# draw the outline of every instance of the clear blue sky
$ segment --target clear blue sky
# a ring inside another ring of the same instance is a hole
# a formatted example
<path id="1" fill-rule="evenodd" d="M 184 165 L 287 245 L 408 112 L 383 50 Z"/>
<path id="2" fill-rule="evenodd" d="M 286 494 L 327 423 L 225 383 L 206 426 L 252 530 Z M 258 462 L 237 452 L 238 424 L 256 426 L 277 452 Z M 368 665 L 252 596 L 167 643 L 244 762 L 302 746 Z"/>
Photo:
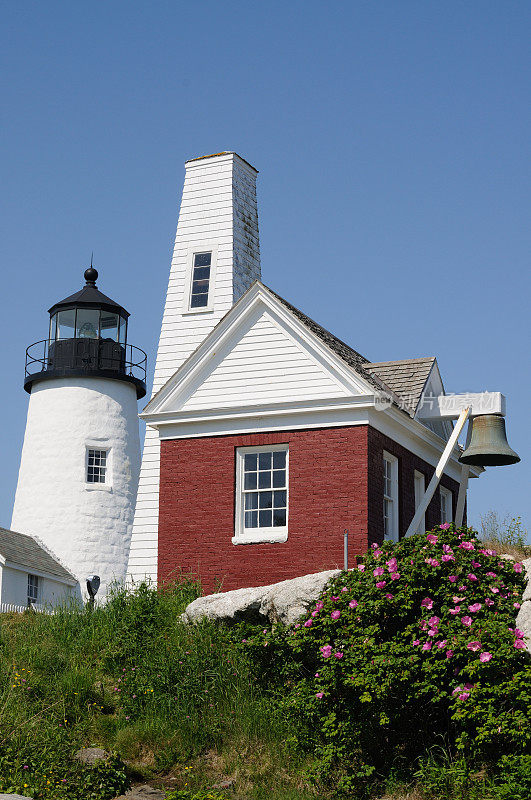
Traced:
<path id="1" fill-rule="evenodd" d="M 472 522 L 489 509 L 523 516 L 530 528 L 530 378 L 529 374 L 530 234 L 530 64 L 531 6 L 526 2 L 314 2 L 185 2 L 137 1 L 77 2 L 4 2 L 0 21 L 1 135 L 2 394 L 0 524 L 9 526 L 29 396 L 22 389 L 25 346 L 46 336 L 48 306 L 79 288 L 93 249 L 102 289 L 132 312 L 130 340 L 147 350 L 153 367 L 186 158 L 234 149 L 258 168 L 263 281 L 374 361 L 437 355 L 447 391 L 500 390 L 508 396 L 508 440 L 523 458 L 519 466 L 492 469 L 472 484 L 469 502 Z"/>

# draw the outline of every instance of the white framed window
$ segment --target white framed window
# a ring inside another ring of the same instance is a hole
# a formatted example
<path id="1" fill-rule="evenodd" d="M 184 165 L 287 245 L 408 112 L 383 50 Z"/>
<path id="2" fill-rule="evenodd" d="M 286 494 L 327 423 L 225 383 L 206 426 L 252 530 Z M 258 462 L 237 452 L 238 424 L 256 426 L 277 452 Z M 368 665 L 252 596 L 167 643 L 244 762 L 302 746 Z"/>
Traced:
<path id="1" fill-rule="evenodd" d="M 414 488 L 415 510 L 417 510 L 425 494 L 425 475 L 415 469 L 414 474 Z M 422 517 L 418 527 L 415 533 L 425 533 L 426 527 L 425 513 Z"/>
<path id="2" fill-rule="evenodd" d="M 258 542 L 286 542 L 288 533 L 289 481 L 289 445 L 269 445 L 260 447 L 244 447 L 236 449 L 236 511 L 234 544 L 242 544 Z"/>
<path id="3" fill-rule="evenodd" d="M 216 263 L 217 259 L 217 247 L 206 245 L 200 249 L 196 248 L 189 250 L 187 260 L 187 272 L 183 314 L 195 314 L 213 311 Z"/>
<path id="4" fill-rule="evenodd" d="M 441 522 L 442 523 L 452 523 L 453 519 L 453 493 L 446 488 L 441 486 L 440 489 Z"/>
<path id="5" fill-rule="evenodd" d="M 399 537 L 398 479 L 398 459 L 394 456 L 384 451 L 383 458 L 383 471 L 384 483 L 383 508 L 384 538 L 390 540 L 397 542 Z"/>
<path id="6" fill-rule="evenodd" d="M 103 449 L 99 449 L 91 447 L 87 447 L 86 456 L 86 482 L 90 484 L 107 484 L 108 459 L 108 451 Z"/>
<path id="7" fill-rule="evenodd" d="M 39 591 L 39 577 L 32 574 L 28 574 L 27 595 L 27 599 L 28 605 L 36 603 L 38 599 Z"/>

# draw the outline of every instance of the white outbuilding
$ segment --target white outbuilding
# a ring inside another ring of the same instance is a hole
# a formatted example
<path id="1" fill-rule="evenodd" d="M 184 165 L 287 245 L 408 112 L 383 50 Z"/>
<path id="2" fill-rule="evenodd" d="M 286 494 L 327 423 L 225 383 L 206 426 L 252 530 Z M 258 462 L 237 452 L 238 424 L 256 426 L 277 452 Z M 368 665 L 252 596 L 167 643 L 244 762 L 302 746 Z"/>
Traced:
<path id="1" fill-rule="evenodd" d="M 67 603 L 79 597 L 79 584 L 75 577 L 42 542 L 31 536 L 0 528 L 0 611 L 19 610 L 30 606 L 46 608 Z"/>

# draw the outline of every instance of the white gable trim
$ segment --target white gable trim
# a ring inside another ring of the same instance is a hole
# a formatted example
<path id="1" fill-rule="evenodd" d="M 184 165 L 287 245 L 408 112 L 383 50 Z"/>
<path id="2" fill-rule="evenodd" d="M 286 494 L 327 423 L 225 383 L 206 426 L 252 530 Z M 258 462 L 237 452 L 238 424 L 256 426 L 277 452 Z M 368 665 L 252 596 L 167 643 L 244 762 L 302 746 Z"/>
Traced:
<path id="1" fill-rule="evenodd" d="M 213 359 L 223 360 L 219 353 L 228 352 L 237 341 L 239 333 L 265 310 L 287 335 L 315 361 L 338 385 L 338 397 L 344 398 L 345 390 L 352 396 L 367 395 L 372 396 L 376 393 L 374 387 L 351 368 L 299 320 L 271 293 L 260 282 L 256 282 L 225 316 L 204 341 L 150 401 L 140 416 L 151 424 L 155 421 L 158 415 L 168 411 L 168 406 L 179 407 L 206 375 L 211 371 Z"/>

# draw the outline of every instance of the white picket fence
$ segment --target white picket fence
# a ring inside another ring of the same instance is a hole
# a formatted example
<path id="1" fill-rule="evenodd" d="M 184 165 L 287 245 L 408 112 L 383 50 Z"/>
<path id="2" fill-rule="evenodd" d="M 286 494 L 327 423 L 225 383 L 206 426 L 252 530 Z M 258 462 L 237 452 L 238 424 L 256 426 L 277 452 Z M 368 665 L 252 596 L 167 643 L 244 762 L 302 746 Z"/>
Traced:
<path id="1" fill-rule="evenodd" d="M 28 606 L 12 604 L 10 603 L 0 603 L 0 613 L 11 613 L 9 612 L 22 613 L 28 610 Z M 52 610 L 46 607 L 34 604 L 33 603 L 32 610 L 38 613 L 52 613 Z"/>

